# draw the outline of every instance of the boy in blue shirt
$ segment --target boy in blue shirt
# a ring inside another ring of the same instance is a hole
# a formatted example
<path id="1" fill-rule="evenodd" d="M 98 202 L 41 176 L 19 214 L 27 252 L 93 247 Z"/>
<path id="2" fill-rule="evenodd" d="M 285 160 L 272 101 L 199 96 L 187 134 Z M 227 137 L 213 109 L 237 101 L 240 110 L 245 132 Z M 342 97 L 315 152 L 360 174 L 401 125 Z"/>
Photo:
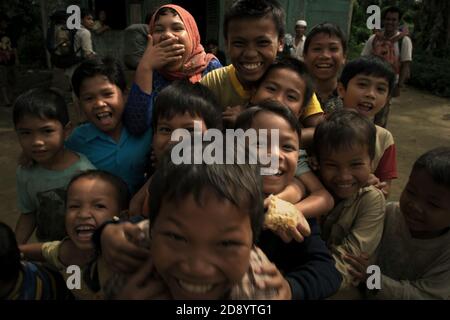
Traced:
<path id="1" fill-rule="evenodd" d="M 72 80 L 72 85 L 81 107 L 89 123 L 77 127 L 65 144 L 71 149 L 83 153 L 99 169 L 110 172 L 120 177 L 127 183 L 129 190 L 133 195 L 144 183 L 144 176 L 147 165 L 148 154 L 150 150 L 152 137 L 151 130 L 139 137 L 131 136 L 122 123 L 122 117 L 125 101 L 126 80 L 122 69 L 118 61 L 109 58 L 85 60 L 75 71 Z"/>

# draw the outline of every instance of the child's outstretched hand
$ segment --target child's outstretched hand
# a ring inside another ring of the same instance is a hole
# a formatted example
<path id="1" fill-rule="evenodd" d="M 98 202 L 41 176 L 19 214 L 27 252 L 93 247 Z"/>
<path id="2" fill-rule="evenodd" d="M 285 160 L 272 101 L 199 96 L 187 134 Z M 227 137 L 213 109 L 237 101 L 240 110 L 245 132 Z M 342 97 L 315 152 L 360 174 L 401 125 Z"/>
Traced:
<path id="1" fill-rule="evenodd" d="M 149 33 L 146 49 L 141 59 L 147 68 L 153 70 L 158 70 L 170 63 L 175 62 L 181 60 L 183 55 L 185 51 L 185 45 L 178 43 L 178 38 L 170 34 L 167 39 L 162 40 L 162 41 L 155 45 L 153 43 L 153 38 Z"/>
<path id="2" fill-rule="evenodd" d="M 369 177 L 367 184 L 368 186 L 372 185 L 381 190 L 385 196 L 386 197 L 388 193 L 387 186 L 388 186 L 386 182 L 379 181 L 381 180 L 373 174 L 370 174 Z"/>
<path id="3" fill-rule="evenodd" d="M 171 298 L 168 288 L 156 272 L 150 256 L 136 273 L 130 276 L 119 294 L 114 298 L 120 300 L 167 300 Z"/>
<path id="4" fill-rule="evenodd" d="M 256 281 L 256 285 L 261 289 L 273 288 L 278 294 L 272 299 L 277 300 L 288 300 L 292 299 L 292 294 L 290 286 L 287 280 L 283 276 L 274 263 L 268 263 L 254 269 L 255 273 L 259 274 L 263 274 L 266 276 L 261 278 L 265 280 Z"/>
<path id="5" fill-rule="evenodd" d="M 141 238 L 145 237 L 139 227 L 129 222 L 117 224 L 110 224 L 105 227 L 101 235 L 101 243 L 102 255 L 105 260 L 113 271 L 127 274 L 135 272 L 149 256 L 149 250 L 138 246 L 135 243 L 139 241 Z"/>
<path id="6" fill-rule="evenodd" d="M 365 283 L 367 279 L 367 268 L 369 264 L 369 258 L 367 254 L 362 252 L 360 256 L 348 254 L 343 257 L 346 262 L 350 264 L 351 268 L 348 268 L 349 272 L 353 277 L 355 283 Z"/>

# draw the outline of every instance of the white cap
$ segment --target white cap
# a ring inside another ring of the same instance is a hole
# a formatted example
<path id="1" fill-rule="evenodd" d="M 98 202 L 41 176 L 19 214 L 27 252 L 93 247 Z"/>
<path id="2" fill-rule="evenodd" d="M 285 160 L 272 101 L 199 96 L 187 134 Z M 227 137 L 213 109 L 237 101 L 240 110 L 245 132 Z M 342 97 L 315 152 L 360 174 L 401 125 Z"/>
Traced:
<path id="1" fill-rule="evenodd" d="M 296 26 L 307 27 L 307 22 L 304 20 L 299 20 L 296 22 Z"/>

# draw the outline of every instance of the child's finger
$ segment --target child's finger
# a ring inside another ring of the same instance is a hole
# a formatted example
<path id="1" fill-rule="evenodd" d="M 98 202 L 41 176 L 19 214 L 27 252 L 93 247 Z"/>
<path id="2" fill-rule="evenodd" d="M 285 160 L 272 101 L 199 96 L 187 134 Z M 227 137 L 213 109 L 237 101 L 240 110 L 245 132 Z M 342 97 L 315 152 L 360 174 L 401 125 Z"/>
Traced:
<path id="1" fill-rule="evenodd" d="M 304 238 L 300 232 L 295 228 L 290 228 L 289 230 L 290 234 L 294 240 L 296 240 L 298 242 L 303 242 L 304 240 Z"/>
<path id="2" fill-rule="evenodd" d="M 358 272 L 352 269 L 353 268 L 348 268 L 348 270 L 351 276 L 352 276 L 357 280 L 361 281 L 364 277 L 364 275 L 360 272 Z"/>
<path id="3" fill-rule="evenodd" d="M 311 235 L 311 230 L 308 222 L 304 217 L 302 213 L 298 213 L 300 214 L 300 220 L 298 224 L 297 225 L 297 230 L 305 237 L 307 237 Z"/>

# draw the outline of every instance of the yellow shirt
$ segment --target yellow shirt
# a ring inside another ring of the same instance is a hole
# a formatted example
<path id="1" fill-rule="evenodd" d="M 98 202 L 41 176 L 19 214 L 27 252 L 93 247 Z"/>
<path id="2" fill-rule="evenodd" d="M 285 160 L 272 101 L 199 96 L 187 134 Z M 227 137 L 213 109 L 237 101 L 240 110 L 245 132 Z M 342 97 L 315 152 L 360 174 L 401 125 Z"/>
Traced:
<path id="1" fill-rule="evenodd" d="M 236 74 L 236 68 L 231 64 L 228 66 L 213 70 L 203 77 L 200 82 L 211 90 L 216 97 L 220 106 L 221 106 L 224 111 L 226 107 L 240 105 L 245 105 L 251 97 L 251 92 L 244 89 L 242 85 L 239 81 Z M 302 120 L 312 115 L 323 113 L 322 109 L 316 95 L 314 93 L 301 118 Z"/>

